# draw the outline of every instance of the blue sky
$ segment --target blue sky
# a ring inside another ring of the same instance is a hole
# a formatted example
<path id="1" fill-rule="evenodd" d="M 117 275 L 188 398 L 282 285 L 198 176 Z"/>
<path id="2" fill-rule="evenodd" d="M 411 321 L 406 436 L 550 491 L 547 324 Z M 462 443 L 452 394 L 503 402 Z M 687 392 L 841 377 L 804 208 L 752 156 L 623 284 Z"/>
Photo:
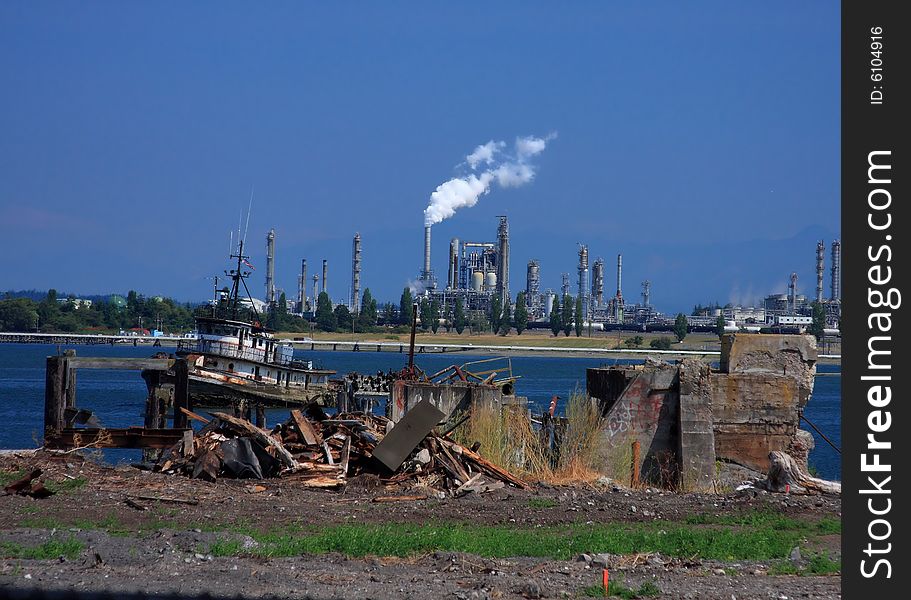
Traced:
<path id="1" fill-rule="evenodd" d="M 55 288 L 86 294 L 132 289 L 191 301 L 209 296 L 209 276 L 224 269 L 229 236 L 255 185 L 256 195 L 248 240 L 256 271 L 251 288 L 262 293 L 266 230 L 276 228 L 276 284 L 294 296 L 300 259 L 307 257 L 311 273 L 327 258 L 332 298 L 346 299 L 350 283 L 351 238 L 356 230 L 363 236 L 363 283 L 382 300 L 398 300 L 402 288 L 421 269 L 423 211 L 435 187 L 454 176 L 468 153 L 486 141 L 559 133 L 535 159 L 537 177 L 527 186 L 493 191 L 434 228 L 433 267 L 444 278 L 449 238 L 493 240 L 499 213 L 510 216 L 512 292 L 524 285 L 526 260 L 540 260 L 543 287 L 560 287 L 560 272 L 574 273 L 579 241 L 607 263 L 606 291 L 614 291 L 616 253 L 624 253 L 624 296 L 636 298 L 641 280 L 652 280 L 652 302 L 666 313 L 689 309 L 696 302 L 746 302 L 786 289 L 788 273 L 797 271 L 802 293 L 814 288 L 815 241 L 840 235 L 839 3 L 660 2 L 496 3 L 122 3 L 1 3 L 0 14 L 0 250 L 6 258 L 0 289 Z"/>

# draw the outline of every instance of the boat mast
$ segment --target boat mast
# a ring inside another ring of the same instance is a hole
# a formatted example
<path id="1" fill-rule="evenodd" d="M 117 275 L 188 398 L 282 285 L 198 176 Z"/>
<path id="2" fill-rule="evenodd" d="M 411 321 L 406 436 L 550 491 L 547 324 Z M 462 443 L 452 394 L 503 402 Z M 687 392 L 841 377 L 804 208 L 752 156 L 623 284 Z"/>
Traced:
<path id="1" fill-rule="evenodd" d="M 230 276 L 233 282 L 230 300 L 232 319 L 237 320 L 238 318 L 240 286 L 243 285 L 243 289 L 250 300 L 250 305 L 256 320 L 260 321 L 259 315 L 252 297 L 246 284 L 245 278 L 250 275 L 250 271 L 242 271 L 242 265 L 247 263 L 248 256 L 244 255 L 243 249 L 244 245 L 244 240 L 240 239 L 237 254 L 233 254 L 229 257 L 237 260 L 236 268 L 230 271 L 226 271 L 226 275 Z"/>

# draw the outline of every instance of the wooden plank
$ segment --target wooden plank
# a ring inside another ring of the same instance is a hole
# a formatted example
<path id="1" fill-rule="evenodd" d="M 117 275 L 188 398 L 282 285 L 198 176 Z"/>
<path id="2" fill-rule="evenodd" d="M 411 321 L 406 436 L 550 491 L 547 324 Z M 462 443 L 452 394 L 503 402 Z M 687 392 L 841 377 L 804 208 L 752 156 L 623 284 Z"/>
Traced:
<path id="1" fill-rule="evenodd" d="M 179 410 L 183 413 L 189 418 L 200 422 L 204 424 L 207 424 L 211 421 L 183 407 L 179 407 Z"/>
<path id="2" fill-rule="evenodd" d="M 323 442 L 320 435 L 315 429 L 308 419 L 304 417 L 299 409 L 294 409 L 290 411 L 293 419 L 303 439 L 309 445 L 319 445 Z"/>
<path id="3" fill-rule="evenodd" d="M 265 446 L 270 447 L 274 449 L 279 459 L 285 466 L 293 469 L 297 466 L 297 462 L 290 453 L 281 444 L 265 431 L 256 427 L 248 421 L 234 417 L 225 413 L 218 412 L 210 413 L 212 416 L 232 425 L 236 428 L 251 435 Z"/>
<path id="4" fill-rule="evenodd" d="M 348 470 L 351 446 L 351 440 L 350 436 L 346 436 L 340 459 L 340 478 L 344 478 L 347 474 Z"/>
<path id="5" fill-rule="evenodd" d="M 145 369 L 154 370 L 169 370 L 174 364 L 176 359 L 142 358 L 92 357 L 81 356 L 83 357 L 68 357 L 69 366 L 73 368 L 94 369 L 135 370 L 141 370 Z"/>
<path id="6" fill-rule="evenodd" d="M 195 499 L 187 499 L 174 497 L 143 495 L 134 495 L 130 497 L 141 500 L 156 501 L 192 505 L 198 505 L 199 501 Z"/>
<path id="7" fill-rule="evenodd" d="M 508 472 L 495 465 L 469 449 L 448 440 L 444 440 L 440 439 L 439 441 L 450 448 L 458 447 L 457 453 L 459 453 L 473 462 L 484 471 L 491 475 L 516 486 L 523 489 L 527 489 L 527 484 Z"/>
<path id="8" fill-rule="evenodd" d="M 458 479 L 465 483 L 470 479 L 470 477 L 461 463 L 457 460 L 446 446 L 442 444 L 439 444 L 440 449 L 454 468 Z M 441 457 L 437 456 L 437 460 Z"/>
<path id="9" fill-rule="evenodd" d="M 387 503 L 405 501 L 414 501 L 427 500 L 427 496 L 380 496 L 372 498 L 372 502 L 379 503 Z"/>

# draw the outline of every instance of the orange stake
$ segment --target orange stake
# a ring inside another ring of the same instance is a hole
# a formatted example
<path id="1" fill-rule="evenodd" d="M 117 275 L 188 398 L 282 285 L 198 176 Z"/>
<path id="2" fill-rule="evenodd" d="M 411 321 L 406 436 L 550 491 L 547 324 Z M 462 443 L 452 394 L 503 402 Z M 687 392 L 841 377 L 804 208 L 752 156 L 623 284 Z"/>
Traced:
<path id="1" fill-rule="evenodd" d="M 609 574 L 607 569 L 603 569 L 603 579 L 604 595 L 605 597 L 609 596 Z"/>

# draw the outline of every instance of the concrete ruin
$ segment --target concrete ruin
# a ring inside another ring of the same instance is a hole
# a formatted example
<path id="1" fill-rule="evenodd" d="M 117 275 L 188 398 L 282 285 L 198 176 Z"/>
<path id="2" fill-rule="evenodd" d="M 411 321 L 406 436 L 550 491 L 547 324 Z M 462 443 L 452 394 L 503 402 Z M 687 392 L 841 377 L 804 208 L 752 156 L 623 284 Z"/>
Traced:
<path id="1" fill-rule="evenodd" d="M 426 400 L 444 414 L 447 418 L 451 415 L 467 411 L 471 406 L 486 404 L 501 405 L 504 397 L 500 387 L 468 382 L 458 382 L 436 383 L 429 381 L 419 381 L 397 380 L 394 384 L 386 415 L 394 422 L 398 422 L 413 407 Z"/>
<path id="2" fill-rule="evenodd" d="M 642 482 L 689 491 L 714 491 L 717 461 L 732 463 L 757 471 L 768 470 L 770 451 L 785 451 L 804 465 L 813 446 L 813 436 L 799 428 L 800 416 L 812 394 L 817 358 L 816 340 L 812 335 L 735 334 L 723 335 L 721 361 L 717 371 L 697 360 L 687 359 L 677 364 L 649 360 L 645 364 L 587 369 L 587 394 L 600 404 L 605 419 L 603 463 L 605 471 L 614 474 L 634 472 Z M 635 456 L 634 441 L 641 451 Z"/>

